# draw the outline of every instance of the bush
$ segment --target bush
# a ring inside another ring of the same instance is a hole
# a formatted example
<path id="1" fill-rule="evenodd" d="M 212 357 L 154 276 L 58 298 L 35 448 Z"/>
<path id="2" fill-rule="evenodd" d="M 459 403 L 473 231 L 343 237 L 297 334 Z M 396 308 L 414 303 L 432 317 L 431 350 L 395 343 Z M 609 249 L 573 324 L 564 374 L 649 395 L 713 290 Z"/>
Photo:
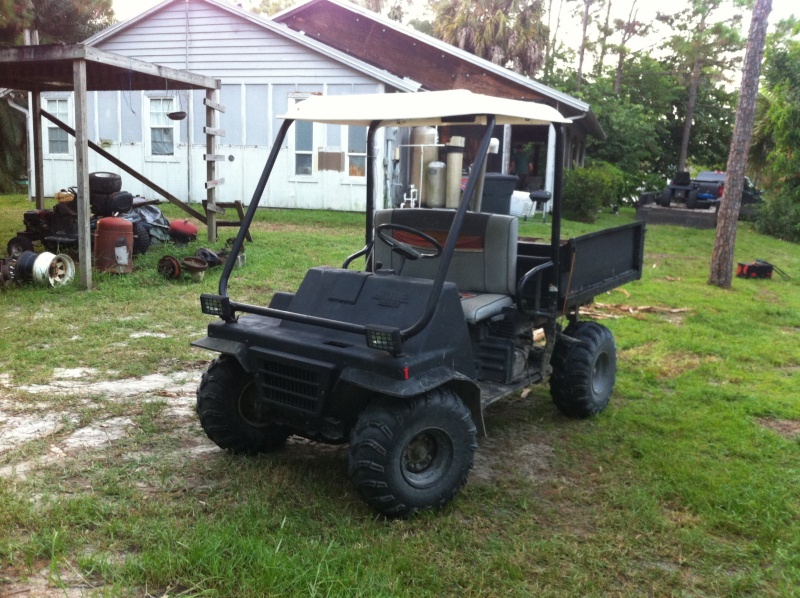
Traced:
<path id="1" fill-rule="evenodd" d="M 564 171 L 563 205 L 564 217 L 583 222 L 594 222 L 600 208 L 619 204 L 624 198 L 636 193 L 637 184 L 631 177 L 613 165 L 605 162 L 598 161 L 584 167 Z"/>
<path id="2" fill-rule="evenodd" d="M 756 227 L 759 232 L 787 241 L 800 243 L 800 203 L 789 194 L 783 193 L 770 198 L 761 205 L 756 220 Z"/>

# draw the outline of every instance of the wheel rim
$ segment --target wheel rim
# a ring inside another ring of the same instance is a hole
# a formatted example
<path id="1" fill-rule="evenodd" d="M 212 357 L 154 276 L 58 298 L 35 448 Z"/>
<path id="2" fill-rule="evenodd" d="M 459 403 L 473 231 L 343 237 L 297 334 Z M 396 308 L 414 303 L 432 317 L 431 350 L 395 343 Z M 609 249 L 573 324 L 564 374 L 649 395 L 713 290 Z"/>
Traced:
<path id="1" fill-rule="evenodd" d="M 612 371 L 611 366 L 611 361 L 608 353 L 602 352 L 597 357 L 594 364 L 592 379 L 592 386 L 593 392 L 597 395 L 601 395 L 605 393 L 609 387 L 611 380 Z"/>
<path id="2" fill-rule="evenodd" d="M 417 488 L 426 488 L 435 484 L 446 474 L 453 460 L 453 445 L 451 440 L 445 432 L 439 429 L 426 429 L 412 437 L 403 450 L 401 468 L 404 479 L 411 485 Z"/>
<path id="3" fill-rule="evenodd" d="M 260 428 L 264 428 L 272 423 L 271 418 L 267 415 L 264 403 L 260 399 L 256 390 L 254 382 L 250 381 L 241 390 L 238 400 L 238 408 L 239 414 L 243 421 L 251 427 Z"/>

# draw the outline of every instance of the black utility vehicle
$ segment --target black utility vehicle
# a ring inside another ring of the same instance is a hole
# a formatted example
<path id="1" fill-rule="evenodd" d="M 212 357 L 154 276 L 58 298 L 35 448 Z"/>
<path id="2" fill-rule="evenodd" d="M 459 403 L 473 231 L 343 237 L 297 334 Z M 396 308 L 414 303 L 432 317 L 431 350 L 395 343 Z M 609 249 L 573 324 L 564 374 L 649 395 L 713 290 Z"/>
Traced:
<path id="1" fill-rule="evenodd" d="M 560 237 L 562 165 L 557 164 L 551 240 L 518 239 L 518 220 L 513 216 L 468 211 L 496 125 L 555 125 L 557 132 L 556 156 L 564 153 L 563 117 L 553 108 L 540 104 L 500 99 L 459 91 L 344 97 L 315 96 L 293 107 L 285 119 L 222 274 L 217 295 L 201 295 L 202 311 L 220 317 L 194 345 L 223 354 L 210 365 L 197 391 L 197 409 L 203 429 L 216 444 L 235 453 L 251 454 L 275 450 L 292 434 L 327 443 L 349 443 L 349 470 L 358 493 L 373 509 L 393 517 L 446 505 L 466 482 L 487 404 L 547 378 L 555 405 L 568 416 L 587 417 L 605 409 L 615 382 L 616 348 L 610 330 L 596 323 L 579 321 L 579 308 L 599 293 L 641 277 L 645 225 L 639 222 L 562 241 Z M 374 148 L 376 131 L 382 126 L 429 126 L 474 125 L 481 142 L 458 210 L 406 209 L 375 210 L 375 151 L 368 151 L 365 246 L 345 260 L 342 268 L 310 268 L 296 293 L 277 292 L 267 307 L 242 304 L 227 296 L 231 271 L 287 132 L 293 120 L 368 127 L 368 148 Z M 564 315 L 570 323 L 563 332 L 557 320 Z M 534 342 L 536 329 L 544 330 L 544 341 Z M 349 268 L 363 257 L 363 271 Z"/>

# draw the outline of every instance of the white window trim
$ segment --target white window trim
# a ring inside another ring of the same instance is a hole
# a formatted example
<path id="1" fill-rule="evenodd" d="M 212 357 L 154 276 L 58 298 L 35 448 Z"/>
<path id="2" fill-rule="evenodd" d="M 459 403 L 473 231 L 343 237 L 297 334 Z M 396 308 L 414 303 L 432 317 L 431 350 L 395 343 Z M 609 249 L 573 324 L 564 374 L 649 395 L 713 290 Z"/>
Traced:
<path id="1" fill-rule="evenodd" d="M 173 155 L 154 155 L 151 153 L 152 147 L 152 131 L 150 114 L 151 115 L 150 104 L 152 100 L 156 100 L 169 99 L 173 101 L 173 109 L 176 110 L 177 102 L 176 97 L 171 95 L 145 95 L 142 110 L 143 114 L 144 136 L 143 134 L 144 146 L 144 158 L 146 162 L 155 162 L 176 163 L 180 162 L 178 148 L 180 140 L 180 121 L 170 121 L 173 131 Z"/>
<path id="2" fill-rule="evenodd" d="M 366 185 L 366 170 L 370 164 L 367 159 L 368 153 L 368 146 L 364 153 L 353 153 L 349 152 L 349 141 L 350 127 L 347 125 L 343 125 L 341 134 L 342 140 L 342 150 L 344 153 L 344 158 L 345 162 L 342 182 L 359 185 Z M 358 176 L 350 175 L 349 169 L 350 163 L 350 156 L 364 156 L 365 172 L 364 176 Z"/>
<path id="3" fill-rule="evenodd" d="M 42 117 L 43 139 L 42 147 L 43 153 L 43 157 L 52 160 L 57 160 L 70 161 L 74 160 L 74 137 L 65 131 L 67 138 L 67 153 L 50 153 L 50 128 L 57 128 L 55 124 L 48 120 Z M 56 100 L 65 100 L 67 103 L 67 119 L 61 119 L 69 126 L 74 128 L 73 119 L 73 98 L 72 94 L 59 94 L 57 95 L 43 95 L 41 99 L 42 109 L 49 112 L 48 107 L 48 102 Z"/>
<path id="4" fill-rule="evenodd" d="M 295 124 L 293 123 L 287 135 L 288 141 L 289 157 L 289 182 L 296 182 L 315 183 L 319 182 L 319 175 L 318 152 L 314 149 L 324 145 L 323 143 L 314 143 L 321 139 L 324 131 L 322 126 L 317 123 L 312 123 L 312 147 L 311 151 L 312 169 L 312 175 L 300 175 L 296 174 L 296 145 Z M 293 92 L 289 94 L 289 108 L 291 108 L 299 101 L 306 99 L 314 94 L 310 92 Z"/>

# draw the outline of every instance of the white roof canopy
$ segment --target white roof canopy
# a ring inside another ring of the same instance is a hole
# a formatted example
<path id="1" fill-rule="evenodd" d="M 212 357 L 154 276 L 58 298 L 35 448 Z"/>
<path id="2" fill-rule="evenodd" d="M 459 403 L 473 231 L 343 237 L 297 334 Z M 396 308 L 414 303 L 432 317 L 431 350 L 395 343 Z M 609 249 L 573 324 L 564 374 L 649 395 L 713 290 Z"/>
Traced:
<path id="1" fill-rule="evenodd" d="M 496 115 L 496 125 L 544 125 L 552 123 L 567 123 L 572 121 L 563 117 L 555 108 L 538 103 L 507 99 L 478 94 L 465 90 L 450 90 L 430 92 L 341 96 L 312 96 L 290 108 L 281 118 L 286 119 L 336 124 L 358 125 L 367 126 L 376 120 L 385 126 L 428 126 L 470 124 L 485 124 L 487 115 Z"/>

